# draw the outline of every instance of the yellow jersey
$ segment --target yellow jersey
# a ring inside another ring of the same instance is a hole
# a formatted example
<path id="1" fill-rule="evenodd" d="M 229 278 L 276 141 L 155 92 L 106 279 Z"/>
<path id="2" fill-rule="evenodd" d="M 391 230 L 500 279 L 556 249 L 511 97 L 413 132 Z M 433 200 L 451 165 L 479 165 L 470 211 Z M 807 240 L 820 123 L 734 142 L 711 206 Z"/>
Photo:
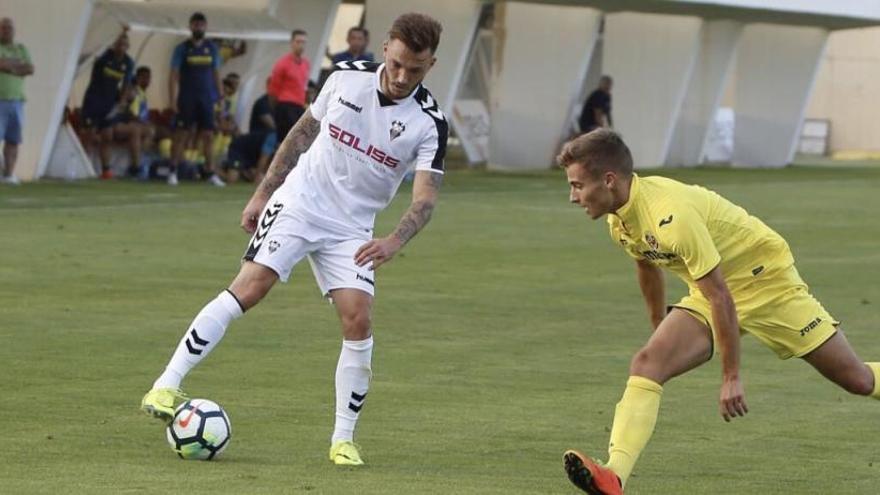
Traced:
<path id="1" fill-rule="evenodd" d="M 747 295 L 752 281 L 759 275 L 773 275 L 793 265 L 794 259 L 786 241 L 759 219 L 711 190 L 661 177 L 640 177 L 633 173 L 629 199 L 626 204 L 607 217 L 611 236 L 631 257 L 640 260 L 647 260 L 678 275 L 689 287 L 691 293 L 700 293 L 695 282 L 719 266 L 732 295 Z"/>

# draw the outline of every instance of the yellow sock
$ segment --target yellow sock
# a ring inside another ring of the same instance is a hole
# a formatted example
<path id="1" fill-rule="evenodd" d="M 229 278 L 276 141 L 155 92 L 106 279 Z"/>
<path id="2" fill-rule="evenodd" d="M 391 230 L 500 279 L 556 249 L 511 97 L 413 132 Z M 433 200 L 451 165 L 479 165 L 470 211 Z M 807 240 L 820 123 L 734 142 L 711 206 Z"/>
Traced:
<path id="1" fill-rule="evenodd" d="M 874 388 L 871 397 L 880 400 L 880 362 L 867 362 L 866 365 L 872 370 L 874 377 Z"/>
<path id="2" fill-rule="evenodd" d="M 610 438 L 608 467 L 620 478 L 622 485 L 626 483 L 640 454 L 652 436 L 659 410 L 660 401 L 663 389 L 661 385 L 647 378 L 636 376 L 630 376 L 623 397 L 617 405 Z"/>

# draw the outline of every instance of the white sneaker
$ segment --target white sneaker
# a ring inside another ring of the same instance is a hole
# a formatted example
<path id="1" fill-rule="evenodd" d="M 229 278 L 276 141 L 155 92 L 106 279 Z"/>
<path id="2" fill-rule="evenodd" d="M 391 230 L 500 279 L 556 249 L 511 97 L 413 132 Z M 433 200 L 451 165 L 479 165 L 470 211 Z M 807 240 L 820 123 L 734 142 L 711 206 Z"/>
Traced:
<path id="1" fill-rule="evenodd" d="M 9 175 L 11 176 L 6 176 L 2 177 L 2 183 L 9 185 L 16 186 L 20 185 L 20 181 L 18 177 L 14 175 Z"/>
<path id="2" fill-rule="evenodd" d="M 209 183 L 217 187 L 225 187 L 226 183 L 215 173 L 213 174 L 212 174 L 208 180 Z"/>
<path id="3" fill-rule="evenodd" d="M 167 178 L 167 184 L 170 186 L 177 186 L 178 184 L 178 180 L 176 172 L 174 173 L 169 173 L 168 177 Z"/>

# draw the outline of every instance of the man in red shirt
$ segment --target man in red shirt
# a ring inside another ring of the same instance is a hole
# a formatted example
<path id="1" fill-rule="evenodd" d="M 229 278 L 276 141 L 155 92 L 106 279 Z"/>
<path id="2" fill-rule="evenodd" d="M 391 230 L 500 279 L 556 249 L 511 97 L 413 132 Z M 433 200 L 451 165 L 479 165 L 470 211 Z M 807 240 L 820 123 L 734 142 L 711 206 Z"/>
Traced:
<path id="1" fill-rule="evenodd" d="M 305 31 L 297 29 L 292 31 L 291 40 L 291 53 L 283 55 L 275 64 L 270 77 L 268 92 L 271 103 L 274 109 L 274 116 L 278 142 L 282 142 L 288 132 L 303 114 L 305 110 L 307 89 L 309 83 L 310 63 L 307 57 L 303 55 L 307 41 L 307 35 Z"/>

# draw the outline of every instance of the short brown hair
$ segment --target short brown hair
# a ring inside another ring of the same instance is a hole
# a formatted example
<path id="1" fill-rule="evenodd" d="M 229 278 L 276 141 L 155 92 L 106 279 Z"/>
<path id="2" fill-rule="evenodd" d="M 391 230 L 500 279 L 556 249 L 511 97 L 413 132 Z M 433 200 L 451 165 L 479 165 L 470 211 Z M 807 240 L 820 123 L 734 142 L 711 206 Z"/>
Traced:
<path id="1" fill-rule="evenodd" d="M 416 53 L 429 49 L 432 55 L 435 53 L 439 44 L 442 27 L 440 23 L 431 17 L 423 14 L 413 13 L 408 13 L 400 16 L 394 21 L 388 34 L 389 40 L 397 39 L 401 41 L 411 50 Z"/>
<path id="2" fill-rule="evenodd" d="M 600 128 L 587 133 L 583 134 L 565 143 L 556 160 L 560 167 L 565 168 L 573 164 L 582 164 L 592 176 L 597 177 L 606 172 L 613 171 L 630 177 L 633 172 L 633 160 L 629 149 L 619 134 L 611 129 Z"/>

